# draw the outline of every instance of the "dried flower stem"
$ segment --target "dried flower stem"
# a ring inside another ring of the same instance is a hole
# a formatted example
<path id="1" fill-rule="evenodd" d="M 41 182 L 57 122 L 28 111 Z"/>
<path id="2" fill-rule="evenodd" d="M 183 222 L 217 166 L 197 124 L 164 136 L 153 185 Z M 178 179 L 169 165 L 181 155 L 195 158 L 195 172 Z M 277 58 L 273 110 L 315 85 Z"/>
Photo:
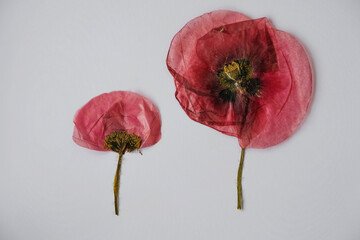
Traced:
<path id="1" fill-rule="evenodd" d="M 244 160 L 245 153 L 245 149 L 243 148 L 242 147 L 240 161 L 238 170 L 237 183 L 237 188 L 238 198 L 237 205 L 237 209 L 241 210 L 242 208 L 242 201 L 243 203 L 242 195 L 242 175 Z"/>
<path id="2" fill-rule="evenodd" d="M 114 191 L 114 195 L 115 213 L 117 215 L 119 215 L 119 192 L 120 178 L 121 166 L 123 153 L 119 153 L 119 157 L 116 171 L 113 186 Z"/>

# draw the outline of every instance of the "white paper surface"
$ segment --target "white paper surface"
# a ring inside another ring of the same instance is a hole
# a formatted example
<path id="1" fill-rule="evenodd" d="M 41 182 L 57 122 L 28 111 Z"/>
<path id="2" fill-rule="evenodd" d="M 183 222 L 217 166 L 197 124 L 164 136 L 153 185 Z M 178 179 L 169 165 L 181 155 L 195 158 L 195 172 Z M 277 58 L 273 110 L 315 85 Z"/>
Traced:
<path id="1" fill-rule="evenodd" d="M 0 2 L 0 204 L 0 239 L 210 239 L 285 239 L 300 240 L 304 239 L 351 240 L 360 239 L 360 200 L 359 121 L 360 86 L 359 75 L 360 3 L 356 0 L 334 1 L 253 1 L 249 0 L 199 1 L 93 1 L 4 1 Z M 268 17 L 276 28 L 292 33 L 308 50 L 314 63 L 315 81 L 315 94 L 310 111 L 302 127 L 286 142 L 265 150 L 247 150 L 243 175 L 244 211 L 236 210 L 236 177 L 240 151 L 236 138 L 229 137 L 189 119 L 175 100 L 173 79 L 166 67 L 165 60 L 171 39 L 188 20 L 215 9 L 227 9 L 240 11 L 252 18 Z M 76 110 L 96 95 L 115 90 L 132 90 L 144 95 L 158 105 L 162 119 L 162 138 L 159 143 L 140 154 L 125 154 L 122 169 L 120 191 L 120 217 L 114 216 L 112 186 L 117 157 L 115 153 L 101 153 L 78 147 L 72 140 L 73 125 L 72 120 Z"/>

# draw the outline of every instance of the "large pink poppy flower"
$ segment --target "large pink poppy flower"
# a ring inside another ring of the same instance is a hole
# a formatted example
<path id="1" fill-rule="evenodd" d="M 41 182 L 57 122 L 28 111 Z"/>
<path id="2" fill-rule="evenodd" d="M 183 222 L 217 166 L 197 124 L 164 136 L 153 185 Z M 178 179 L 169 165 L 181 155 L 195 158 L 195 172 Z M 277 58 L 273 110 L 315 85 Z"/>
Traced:
<path id="1" fill-rule="evenodd" d="M 207 13 L 188 22 L 174 37 L 171 43 L 167 59 L 167 66 L 174 78 L 176 89 L 175 95 L 181 106 L 190 118 L 217 130 L 227 135 L 237 137 L 242 150 L 238 179 L 238 208 L 241 209 L 241 176 L 245 148 L 265 148 L 278 144 L 291 136 L 301 123 L 308 109 L 312 93 L 312 74 L 308 57 L 304 49 L 298 41 L 288 33 L 275 29 L 266 18 L 252 19 L 238 12 L 221 10 Z"/>
<path id="2" fill-rule="evenodd" d="M 136 93 L 125 91 L 117 91 L 113 92 L 107 93 L 98 96 L 92 99 L 80 109 L 76 113 L 74 119 L 74 128 L 73 139 L 76 144 L 89 149 L 101 151 L 116 151 L 119 155 L 119 159 L 114 181 L 115 212 L 118 216 L 118 197 L 120 173 L 122 157 L 126 151 L 130 152 L 136 149 L 144 148 L 155 144 L 161 139 L 161 121 L 158 109 L 151 101 Z"/>

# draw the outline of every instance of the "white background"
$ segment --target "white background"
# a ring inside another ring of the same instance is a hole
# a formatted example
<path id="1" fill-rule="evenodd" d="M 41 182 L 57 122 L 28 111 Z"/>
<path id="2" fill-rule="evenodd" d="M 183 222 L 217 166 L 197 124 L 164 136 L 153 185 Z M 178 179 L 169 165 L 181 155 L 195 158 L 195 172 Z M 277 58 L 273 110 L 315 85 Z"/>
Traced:
<path id="1" fill-rule="evenodd" d="M 0 240 L 25 239 L 221 239 L 300 239 L 353 240 L 360 239 L 360 146 L 359 142 L 360 64 L 360 4 L 359 0 L 325 1 L 256 1 L 252 0 L 200 1 L 189 0 L 169 1 L 96 1 L 92 0 L 74 1 L 10 1 L 1 0 L 0 7 Z M 227 9 L 240 11 L 252 18 L 268 17 L 277 28 L 289 32 L 298 38 L 310 53 L 314 67 L 316 86 L 312 105 L 302 127 L 286 142 L 265 150 L 249 149 L 246 154 L 243 178 L 244 198 L 244 211 L 236 210 L 236 178 L 240 152 L 237 140 L 190 120 L 183 111 L 174 97 L 174 82 L 164 63 L 172 36 L 189 20 L 202 14 L 217 9 Z M 130 90 L 138 92 L 151 99 L 161 110 L 163 136 L 159 143 L 140 154 L 126 154 L 122 170 L 120 194 L 120 216 L 114 216 L 112 185 L 118 155 L 112 152 L 102 153 L 79 147 L 72 142 L 73 117 L 77 109 L 94 96 L 114 90 Z"/>

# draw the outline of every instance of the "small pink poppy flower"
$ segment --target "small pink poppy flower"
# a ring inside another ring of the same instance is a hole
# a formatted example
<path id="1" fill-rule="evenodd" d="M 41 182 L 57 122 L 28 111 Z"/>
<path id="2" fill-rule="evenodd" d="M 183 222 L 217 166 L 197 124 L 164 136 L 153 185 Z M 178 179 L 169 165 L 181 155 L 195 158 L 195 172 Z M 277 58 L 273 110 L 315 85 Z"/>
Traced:
<path id="1" fill-rule="evenodd" d="M 117 169 L 114 181 L 115 212 L 118 216 L 118 197 L 120 173 L 122 157 L 126 151 L 130 152 L 136 149 L 140 149 L 154 145 L 161 139 L 161 121 L 158 109 L 150 100 L 136 93 L 125 91 L 117 91 L 103 94 L 92 99 L 80 109 L 76 113 L 74 119 L 74 126 L 73 141 L 80 146 L 94 150 L 101 151 L 114 151 L 119 153 L 119 157 Z"/>
<path id="2" fill-rule="evenodd" d="M 174 37 L 171 43 L 167 59 L 167 66 L 174 78 L 176 89 L 175 96 L 186 113 L 193 120 L 215 129 L 227 135 L 237 137 L 242 150 L 238 176 L 238 209 L 242 208 L 241 185 L 241 179 L 245 148 L 265 148 L 278 144 L 291 136 L 301 123 L 308 109 L 312 93 L 312 74 L 308 57 L 304 49 L 298 41 L 288 33 L 275 29 L 266 18 L 252 19 L 238 12 L 221 10 L 207 13 L 188 22 Z"/>

